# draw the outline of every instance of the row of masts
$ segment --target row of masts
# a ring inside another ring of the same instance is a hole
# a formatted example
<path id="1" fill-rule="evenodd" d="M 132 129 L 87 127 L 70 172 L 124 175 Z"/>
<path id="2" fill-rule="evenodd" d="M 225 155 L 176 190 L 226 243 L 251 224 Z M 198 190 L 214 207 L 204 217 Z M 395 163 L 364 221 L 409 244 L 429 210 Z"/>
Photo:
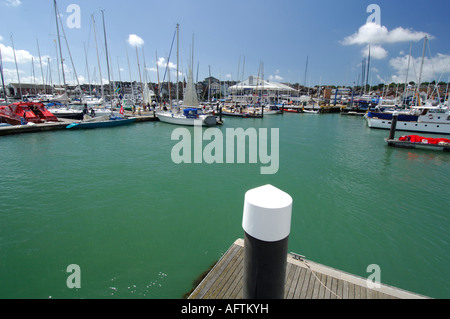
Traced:
<path id="1" fill-rule="evenodd" d="M 66 76 L 61 39 L 60 31 L 62 31 L 67 49 L 78 86 L 80 85 L 67 40 L 59 12 L 56 0 L 54 0 L 54 8 L 57 37 L 57 41 L 55 41 L 56 51 L 57 65 L 60 64 L 64 93 L 68 93 L 68 86 Z M 110 102 L 113 103 L 112 93 L 116 91 L 113 89 L 114 84 L 111 80 L 110 63 L 110 59 L 108 51 L 108 45 L 105 21 L 104 10 L 101 10 L 102 16 L 103 30 L 108 80 L 111 97 Z M 106 99 L 104 89 L 100 55 L 98 46 L 94 15 L 91 15 L 92 20 L 94 35 L 98 66 L 102 100 Z M 13 37 L 11 33 L 11 40 L 15 63 L 20 95 L 20 100 L 24 99 L 21 80 L 20 77 Z M 2 87 L 5 99 L 7 99 L 3 70 L 3 63 L 0 49 L 0 71 L 2 83 Z M 139 74 L 139 78 L 141 85 L 141 91 L 144 95 L 144 87 L 142 79 L 138 50 L 136 45 L 136 52 Z M 37 41 L 39 57 L 41 68 L 41 74 L 43 83 L 43 87 L 46 87 L 46 82 L 49 78 L 45 78 L 42 65 L 42 62 L 39 45 Z M 85 43 L 84 45 L 84 49 L 89 86 L 91 85 L 90 74 L 88 64 L 87 53 Z M 127 59 L 130 78 L 131 80 L 131 72 L 130 63 L 127 46 L 125 46 L 126 50 Z M 34 67 L 34 58 L 32 58 L 33 78 L 35 78 Z M 133 86 L 131 86 L 133 101 L 135 98 L 135 94 Z M 60 73 L 58 69 L 58 77 L 60 85 L 61 85 Z M 144 68 L 146 68 L 145 57 L 145 52 L 144 55 Z M 50 62 L 48 57 L 48 65 L 50 68 Z M 177 54 L 177 66 L 178 64 L 178 52 Z M 178 23 L 177 25 L 177 36 L 178 34 Z M 178 81 L 178 70 L 177 72 L 177 83 Z M 120 76 L 120 66 L 119 68 L 119 78 Z M 177 38 L 177 47 L 178 45 L 178 36 Z M 89 88 L 90 93 L 91 95 L 91 88 Z M 94 77 L 95 75 L 95 67 L 94 69 Z M 51 72 L 47 74 L 51 76 Z"/>

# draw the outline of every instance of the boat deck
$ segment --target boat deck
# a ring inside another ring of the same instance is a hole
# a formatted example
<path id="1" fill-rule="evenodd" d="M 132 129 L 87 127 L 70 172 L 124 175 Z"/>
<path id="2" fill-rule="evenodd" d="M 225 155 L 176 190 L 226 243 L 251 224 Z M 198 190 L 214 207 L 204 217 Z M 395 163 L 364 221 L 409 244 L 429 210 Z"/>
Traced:
<path id="1" fill-rule="evenodd" d="M 378 288 L 368 289 L 366 279 L 306 260 L 295 254 L 288 254 L 287 259 L 285 290 L 285 299 L 426 299 L 427 297 L 382 284 Z M 243 271 L 244 240 L 238 238 L 190 295 L 188 299 L 242 299 L 243 287 L 242 281 Z"/>

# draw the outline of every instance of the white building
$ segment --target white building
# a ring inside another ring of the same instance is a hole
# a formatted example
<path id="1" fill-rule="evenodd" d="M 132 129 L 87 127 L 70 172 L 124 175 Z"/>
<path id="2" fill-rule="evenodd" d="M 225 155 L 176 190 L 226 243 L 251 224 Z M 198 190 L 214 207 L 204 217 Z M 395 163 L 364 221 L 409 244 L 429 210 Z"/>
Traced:
<path id="1" fill-rule="evenodd" d="M 233 86 L 229 87 L 230 97 L 233 103 L 246 104 L 258 102 L 258 99 L 262 98 L 262 103 L 267 104 L 277 103 L 284 100 L 288 101 L 297 96 L 297 90 L 294 89 L 282 83 L 266 81 L 259 77 L 255 76 L 249 76 L 249 78 Z"/>

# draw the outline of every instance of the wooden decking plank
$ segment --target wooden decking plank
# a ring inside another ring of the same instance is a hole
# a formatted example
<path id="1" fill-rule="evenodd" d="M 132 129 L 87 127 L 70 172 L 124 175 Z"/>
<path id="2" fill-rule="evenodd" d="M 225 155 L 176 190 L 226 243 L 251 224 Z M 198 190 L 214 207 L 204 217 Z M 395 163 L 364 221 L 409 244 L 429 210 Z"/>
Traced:
<path id="1" fill-rule="evenodd" d="M 357 299 L 361 299 L 361 286 L 359 285 L 355 285 L 355 294 L 354 298 Z"/>
<path id="2" fill-rule="evenodd" d="M 348 283 L 349 288 L 348 289 L 348 299 L 355 299 L 355 287 L 356 285 L 352 283 Z"/>
<path id="3" fill-rule="evenodd" d="M 210 289 L 211 287 L 222 274 L 223 270 L 227 265 L 230 260 L 240 251 L 240 246 L 233 244 L 228 250 L 208 274 L 201 282 L 191 295 L 190 298 L 194 299 L 198 298 L 200 299 L 204 297 Z"/>
<path id="4" fill-rule="evenodd" d="M 382 284 L 380 288 L 369 289 L 364 278 L 353 275 L 303 259 L 293 258 L 294 255 L 288 255 L 286 271 L 284 298 L 289 299 L 326 299 L 330 298 L 349 299 L 357 299 L 422 298 L 426 297 Z M 207 298 L 218 299 L 241 299 L 243 295 L 243 283 L 244 255 L 243 240 L 238 239 L 226 252 L 188 298 L 197 299 Z"/>
<path id="5" fill-rule="evenodd" d="M 289 291 L 286 297 L 286 299 L 293 299 L 294 293 L 297 286 L 301 270 L 301 268 L 299 267 L 295 267 L 295 271 L 293 279 L 290 285 Z"/>
<path id="6" fill-rule="evenodd" d="M 319 292 L 321 284 L 321 280 L 322 274 L 318 273 L 316 273 L 316 276 L 319 278 L 315 280 L 313 290 L 312 299 L 318 299 L 319 297 Z"/>
<path id="7" fill-rule="evenodd" d="M 239 267 L 241 268 L 234 281 L 229 291 L 229 299 L 242 299 L 243 276 L 243 267 Z M 241 291 L 241 293 L 239 296 L 239 292 Z"/>
<path id="8" fill-rule="evenodd" d="M 232 265 L 230 263 L 230 268 L 227 279 L 223 284 L 222 288 L 218 294 L 217 298 L 222 299 L 222 298 L 227 299 L 233 299 L 232 293 L 235 287 L 239 282 L 241 280 L 242 274 L 241 270 L 243 269 L 242 265 L 243 257 L 243 249 L 237 255 L 237 257 Z"/>
<path id="9" fill-rule="evenodd" d="M 218 294 L 221 292 L 223 288 L 226 283 L 230 278 L 230 274 L 235 270 L 235 263 L 239 263 L 239 260 L 243 254 L 243 250 L 239 249 L 233 256 L 233 258 L 229 259 L 228 259 L 226 264 L 223 265 L 226 267 L 221 267 L 222 272 L 222 276 L 219 278 L 217 278 L 210 288 L 210 293 L 208 293 L 207 298 L 209 298 L 216 299 Z"/>
<path id="10" fill-rule="evenodd" d="M 210 285 L 208 285 L 207 289 L 204 290 L 204 295 L 203 297 L 209 296 L 214 293 L 215 289 L 214 288 L 225 278 L 224 274 L 226 274 L 229 266 L 230 262 L 236 258 L 236 255 L 238 255 L 240 251 L 240 248 L 236 245 L 228 255 L 228 258 L 224 258 L 223 260 L 220 260 L 216 267 L 214 267 L 212 272 L 211 273 L 212 276 L 209 279 Z"/>
<path id="11" fill-rule="evenodd" d="M 311 277 L 311 271 L 308 270 L 305 275 L 302 285 L 301 292 L 299 298 L 300 299 L 304 299 L 306 298 L 307 288 L 308 290 L 309 281 Z"/>
<path id="12" fill-rule="evenodd" d="M 292 266 L 292 264 L 288 263 L 286 267 L 286 273 L 284 297 L 286 298 L 288 294 L 290 288 L 293 283 L 293 279 L 295 272 L 295 267 Z"/>
<path id="13" fill-rule="evenodd" d="M 305 299 L 312 299 L 314 290 L 314 287 L 317 281 L 318 281 L 316 277 L 318 275 L 316 274 L 312 274 L 314 273 L 310 270 L 309 272 L 311 273 L 305 297 Z"/>
<path id="14" fill-rule="evenodd" d="M 301 267 L 301 270 L 299 276 L 298 282 L 295 289 L 293 297 L 293 299 L 299 299 L 300 297 L 301 292 L 302 288 L 305 278 L 306 274 L 309 271 L 305 268 Z"/>

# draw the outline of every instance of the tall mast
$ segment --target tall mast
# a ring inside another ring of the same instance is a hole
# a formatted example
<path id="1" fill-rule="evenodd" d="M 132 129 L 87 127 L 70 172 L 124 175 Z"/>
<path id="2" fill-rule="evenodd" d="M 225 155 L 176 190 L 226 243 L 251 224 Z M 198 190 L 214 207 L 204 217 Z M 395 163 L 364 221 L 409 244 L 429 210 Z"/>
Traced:
<path id="1" fill-rule="evenodd" d="M 104 14 L 104 10 L 101 10 L 102 14 L 103 27 L 104 31 L 105 50 L 106 56 L 107 67 L 108 79 L 110 90 L 110 100 L 111 106 L 112 108 L 112 104 L 113 92 L 111 88 L 110 70 L 109 63 L 108 51 L 107 44 L 106 30 L 105 25 Z"/>
<path id="2" fill-rule="evenodd" d="M 2 86 L 5 99 L 6 100 L 7 98 L 5 85 L 4 80 L 3 69 L 3 65 L 1 51 L 1 47 L 0 50 L 0 73 L 2 81 Z"/>
<path id="3" fill-rule="evenodd" d="M 19 84 L 19 88 L 20 92 L 21 100 L 23 100 L 22 89 L 20 79 L 19 72 L 17 64 L 16 54 L 14 46 L 13 37 L 11 33 L 11 39 L 13 50 L 15 63 L 17 75 Z"/>
<path id="4" fill-rule="evenodd" d="M 368 59 L 367 66 L 367 70 L 365 87 L 367 87 L 368 82 L 369 84 L 369 80 L 370 64 L 370 44 L 369 46 Z M 369 86 L 369 93 L 370 91 L 370 84 Z"/>
<path id="5" fill-rule="evenodd" d="M 88 78 L 89 88 L 89 95 L 92 95 L 91 90 L 91 86 L 90 75 L 88 63 L 86 48 L 85 43 L 83 43 L 84 47 L 85 57 L 86 66 Z"/>
<path id="6" fill-rule="evenodd" d="M 137 44 L 135 47 L 136 51 L 137 63 L 138 65 L 139 77 L 141 85 L 141 89 L 142 97 L 143 97 L 144 90 L 143 89 L 143 85 L 141 73 L 140 66 L 138 50 Z"/>
<path id="7" fill-rule="evenodd" d="M 420 106 L 420 88 L 422 75 L 424 60 L 426 46 L 427 40 L 428 39 L 427 36 L 425 36 L 424 41 L 423 51 L 422 58 L 421 66 L 419 76 L 418 84 L 417 89 L 419 104 Z"/>
<path id="8" fill-rule="evenodd" d="M 99 75 L 100 79 L 101 91 L 102 101 L 104 98 L 104 91 L 102 77 L 101 70 L 101 66 L 98 51 L 97 39 L 96 35 L 95 22 L 94 16 L 93 14 L 91 15 L 93 23 L 93 28 L 95 41 L 96 47 L 97 57 L 99 68 Z"/>
<path id="9" fill-rule="evenodd" d="M 125 44 L 127 60 L 128 64 L 128 68 L 129 72 L 130 82 L 132 95 L 133 103 L 136 101 L 134 101 L 135 99 L 133 86 L 133 82 L 132 80 L 130 64 L 128 52 L 127 45 Z"/>
<path id="10" fill-rule="evenodd" d="M 59 32 L 58 13 L 56 0 L 54 0 L 54 6 L 56 23 L 57 35 L 59 50 L 60 59 L 61 63 L 62 73 L 64 85 L 65 92 L 67 93 L 67 87 L 65 78 L 64 65 L 64 61 L 63 61 L 61 45 Z"/>
<path id="11" fill-rule="evenodd" d="M 159 70 L 158 59 L 157 51 L 155 49 L 156 63 L 157 72 L 158 88 L 158 93 L 159 103 L 161 103 L 161 86 L 159 74 Z"/>
<path id="12" fill-rule="evenodd" d="M 179 107 L 179 25 L 178 22 L 176 27 L 177 29 L 177 68 L 176 73 L 177 71 L 176 80 L 176 93 L 177 103 L 177 107 Z"/>
<path id="13" fill-rule="evenodd" d="M 412 46 L 412 41 L 410 44 L 410 48 L 408 58 L 408 64 L 406 76 L 405 83 L 403 98 L 402 102 L 403 104 L 403 101 L 406 97 L 408 82 L 409 69 L 410 65 L 410 61 Z"/>
<path id="14" fill-rule="evenodd" d="M 45 80 L 43 71 L 41 55 L 40 50 L 38 39 L 36 39 L 37 43 L 38 52 L 39 56 L 40 66 L 42 79 L 43 85 L 44 87 L 43 88 L 46 95 L 47 93 L 47 92 L 45 84 Z"/>

